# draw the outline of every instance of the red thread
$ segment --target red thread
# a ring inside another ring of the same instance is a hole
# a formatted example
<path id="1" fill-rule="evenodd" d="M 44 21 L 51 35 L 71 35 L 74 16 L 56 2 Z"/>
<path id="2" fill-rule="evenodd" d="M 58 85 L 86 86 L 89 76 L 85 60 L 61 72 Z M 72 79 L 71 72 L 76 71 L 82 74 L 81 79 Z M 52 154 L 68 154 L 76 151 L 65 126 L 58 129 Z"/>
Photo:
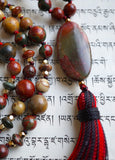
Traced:
<path id="1" fill-rule="evenodd" d="M 10 61 L 15 61 L 15 59 L 11 57 L 9 60 Z"/>
<path id="2" fill-rule="evenodd" d="M 16 76 L 14 75 L 11 76 L 12 79 L 16 79 Z"/>

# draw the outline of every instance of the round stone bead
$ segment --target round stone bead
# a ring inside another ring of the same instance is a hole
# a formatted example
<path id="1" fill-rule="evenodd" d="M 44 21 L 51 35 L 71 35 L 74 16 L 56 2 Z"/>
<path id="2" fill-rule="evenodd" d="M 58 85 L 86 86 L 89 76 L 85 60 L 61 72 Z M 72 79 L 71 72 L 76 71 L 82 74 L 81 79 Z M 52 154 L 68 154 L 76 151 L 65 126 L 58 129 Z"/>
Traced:
<path id="1" fill-rule="evenodd" d="M 33 24 L 32 20 L 28 17 L 23 17 L 25 18 L 22 18 L 20 22 L 20 26 L 23 31 L 27 30 L 31 27 L 30 26 L 34 25 Z"/>
<path id="2" fill-rule="evenodd" d="M 5 97 L 4 96 L 0 96 L 0 109 L 6 108 L 5 107 L 7 102 L 6 101 Z"/>
<path id="3" fill-rule="evenodd" d="M 8 150 L 7 146 L 5 145 L 0 144 L 0 158 L 4 158 L 7 157 L 9 151 Z"/>
<path id="4" fill-rule="evenodd" d="M 35 116 L 27 115 L 29 116 L 24 117 L 22 123 L 22 124 L 24 128 L 24 130 L 31 130 L 35 128 L 37 124 L 37 122 L 35 118 Z"/>
<path id="5" fill-rule="evenodd" d="M 47 108 L 48 104 L 46 98 L 42 95 L 35 95 L 32 97 L 31 98 L 28 103 L 28 106 L 33 114 L 41 114 L 45 112 Z"/>
<path id="6" fill-rule="evenodd" d="M 5 31 L 11 34 L 15 33 L 14 32 L 19 30 L 19 23 L 17 19 L 13 17 L 9 17 L 5 19 L 2 24 Z"/>
<path id="7" fill-rule="evenodd" d="M 31 40 L 36 43 L 40 43 L 44 41 L 46 37 L 46 33 L 44 29 L 42 27 L 38 26 L 33 26 L 35 27 L 32 27 L 29 31 L 28 35 L 30 40 Z"/>
<path id="8" fill-rule="evenodd" d="M 24 59 L 27 59 L 34 56 L 35 52 L 32 50 L 28 50 L 24 52 L 22 56 Z"/>
<path id="9" fill-rule="evenodd" d="M 47 92 L 48 91 L 50 87 L 49 83 L 47 79 L 43 78 L 44 79 L 39 79 L 36 84 L 36 89 L 41 92 Z"/>
<path id="10" fill-rule="evenodd" d="M 18 115 L 22 115 L 25 111 L 26 107 L 24 103 L 21 101 L 15 101 L 12 105 L 13 114 Z"/>
<path id="11" fill-rule="evenodd" d="M 36 70 L 34 66 L 32 65 L 26 65 L 23 70 L 23 73 L 24 77 L 29 78 L 31 78 L 35 76 L 36 72 Z"/>
<path id="12" fill-rule="evenodd" d="M 64 14 L 68 17 L 70 17 L 74 15 L 76 11 L 76 7 L 73 3 L 69 3 L 65 5 L 64 10 Z"/>
<path id="13" fill-rule="evenodd" d="M 46 11 L 48 11 L 51 7 L 51 1 L 49 0 L 39 0 L 38 2 L 38 6 L 41 10 Z"/>
<path id="14" fill-rule="evenodd" d="M 12 83 L 8 82 L 4 82 L 3 84 L 4 88 L 11 91 L 15 89 L 17 87 Z"/>
<path id="15" fill-rule="evenodd" d="M 44 44 L 46 45 L 42 45 L 39 50 L 40 57 L 41 56 L 44 58 L 49 58 L 52 54 L 52 47 L 50 45 Z"/>
<path id="16" fill-rule="evenodd" d="M 5 9 L 5 8 L 7 4 L 7 0 L 0 0 L 0 8 L 1 10 Z"/>
<path id="17" fill-rule="evenodd" d="M 53 18 L 58 20 L 62 20 L 64 17 L 64 12 L 61 8 L 57 7 L 53 9 L 51 13 L 52 17 Z"/>
<path id="18" fill-rule="evenodd" d="M 0 10 L 0 23 L 3 19 L 3 17 L 5 17 L 4 13 Z"/>
<path id="19" fill-rule="evenodd" d="M 15 42 L 19 45 L 23 46 L 27 44 L 27 38 L 26 34 L 25 34 L 21 32 L 20 32 L 16 34 L 15 37 Z"/>
<path id="20" fill-rule="evenodd" d="M 19 97 L 23 100 L 25 100 L 33 96 L 34 92 L 35 92 L 35 88 L 33 83 L 29 80 L 21 80 L 21 82 L 20 80 L 16 86 L 16 92 Z"/>
<path id="21" fill-rule="evenodd" d="M 13 134 L 12 137 L 12 141 L 15 142 L 13 143 L 18 145 L 21 146 L 23 145 L 23 141 L 19 134 Z"/>
<path id="22" fill-rule="evenodd" d="M 15 75 L 15 76 L 19 74 L 21 71 L 21 66 L 18 62 L 14 61 L 10 61 L 7 66 L 7 68 L 11 75 Z"/>
<path id="23" fill-rule="evenodd" d="M 12 16 L 17 17 L 20 12 L 21 14 L 21 10 L 22 11 L 20 6 L 17 6 L 11 10 L 12 12 Z"/>
<path id="24" fill-rule="evenodd" d="M 16 54 L 16 49 L 12 44 L 8 43 L 4 43 L 4 44 L 0 46 L 0 60 L 3 62 L 7 63 L 8 62 L 10 58 L 14 58 Z"/>
<path id="25" fill-rule="evenodd" d="M 9 118 L 8 117 L 4 117 L 3 119 L 2 117 L 2 125 L 3 123 L 5 127 L 9 129 L 13 128 L 13 124 Z"/>

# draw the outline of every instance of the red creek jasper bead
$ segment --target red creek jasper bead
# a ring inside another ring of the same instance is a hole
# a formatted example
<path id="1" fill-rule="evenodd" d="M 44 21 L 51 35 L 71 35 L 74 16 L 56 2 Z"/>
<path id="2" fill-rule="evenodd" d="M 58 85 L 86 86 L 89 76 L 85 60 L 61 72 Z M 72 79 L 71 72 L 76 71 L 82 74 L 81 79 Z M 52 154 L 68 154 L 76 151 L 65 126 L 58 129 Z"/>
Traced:
<path id="1" fill-rule="evenodd" d="M 37 122 L 34 116 L 29 115 L 25 117 L 24 116 L 22 123 L 22 124 L 24 128 L 24 130 L 31 130 L 35 128 L 37 124 Z"/>
<path id="2" fill-rule="evenodd" d="M 74 15 L 76 11 L 76 7 L 73 3 L 69 3 L 65 5 L 64 10 L 64 14 L 68 17 L 70 17 Z"/>
<path id="3" fill-rule="evenodd" d="M 26 65 L 23 70 L 23 73 L 26 78 L 31 78 L 35 76 L 36 72 L 36 70 L 34 66 L 32 65 Z"/>
<path id="4" fill-rule="evenodd" d="M 51 13 L 52 18 L 59 20 L 62 20 L 64 17 L 64 12 L 61 8 L 57 7 L 53 9 Z"/>
<path id="5" fill-rule="evenodd" d="M 33 83 L 29 80 L 21 80 L 21 82 L 20 80 L 16 86 L 16 94 L 23 100 L 25 100 L 33 96 L 34 92 L 35 92 L 35 88 Z"/>
<path id="6" fill-rule="evenodd" d="M 18 62 L 14 61 L 12 61 L 8 63 L 7 68 L 11 75 L 15 75 L 15 76 L 19 74 L 21 71 L 21 66 Z"/>
<path id="7" fill-rule="evenodd" d="M 27 59 L 34 56 L 35 52 L 32 50 L 28 50 L 24 52 L 22 56 L 24 59 Z"/>
<path id="8" fill-rule="evenodd" d="M 4 96 L 0 96 L 0 109 L 3 109 L 6 105 L 7 101 L 6 103 L 6 100 Z"/>
<path id="9" fill-rule="evenodd" d="M 52 47 L 50 45 L 44 44 L 46 45 L 42 45 L 39 50 L 39 54 L 44 58 L 49 58 L 52 54 Z"/>
<path id="10" fill-rule="evenodd" d="M 8 149 L 6 145 L 2 145 L 1 143 L 0 148 L 0 158 L 4 158 L 7 157 L 9 151 L 8 150 Z"/>

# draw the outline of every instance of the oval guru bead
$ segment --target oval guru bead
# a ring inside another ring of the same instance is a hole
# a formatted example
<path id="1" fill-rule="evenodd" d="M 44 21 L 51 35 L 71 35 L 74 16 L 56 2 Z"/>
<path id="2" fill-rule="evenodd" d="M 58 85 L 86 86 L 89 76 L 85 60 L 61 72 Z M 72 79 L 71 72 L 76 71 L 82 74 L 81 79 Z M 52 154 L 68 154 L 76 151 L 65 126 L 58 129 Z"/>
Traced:
<path id="1" fill-rule="evenodd" d="M 5 31 L 11 34 L 12 34 L 16 31 L 19 31 L 19 23 L 17 19 L 13 17 L 9 17 L 5 19 L 2 24 Z"/>
<path id="2" fill-rule="evenodd" d="M 79 26 L 79 25 L 73 22 L 72 22 L 66 21 L 59 30 L 58 32 L 57 39 L 56 48 L 58 57 L 62 68 L 68 77 L 69 77 L 75 80 L 80 81 L 84 80 L 89 74 L 91 69 L 91 52 L 88 39 L 86 35 L 83 31 Z"/>
<path id="3" fill-rule="evenodd" d="M 3 158 L 7 157 L 9 151 L 7 146 L 2 144 L 0 144 L 0 158 Z"/>

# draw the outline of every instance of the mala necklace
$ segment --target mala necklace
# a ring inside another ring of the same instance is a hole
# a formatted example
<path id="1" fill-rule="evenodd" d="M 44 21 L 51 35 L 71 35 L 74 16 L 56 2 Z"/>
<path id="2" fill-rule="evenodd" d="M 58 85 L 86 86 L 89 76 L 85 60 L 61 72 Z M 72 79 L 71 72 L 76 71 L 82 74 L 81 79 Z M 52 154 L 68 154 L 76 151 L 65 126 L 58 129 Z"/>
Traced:
<path id="1" fill-rule="evenodd" d="M 100 115 L 98 109 L 96 105 L 96 99 L 94 95 L 89 91 L 87 87 L 84 83 L 83 80 L 89 75 L 91 68 L 91 50 L 90 48 L 88 39 L 86 35 L 77 23 L 71 22 L 69 18 L 75 13 L 76 9 L 75 5 L 72 2 L 72 0 L 63 0 L 68 2 L 65 6 L 63 10 L 62 9 L 57 7 L 53 9 L 49 9 L 51 8 L 51 1 L 49 0 L 38 0 L 38 5 L 41 10 L 45 11 L 49 11 L 50 14 L 51 12 L 52 17 L 59 20 L 65 19 L 65 22 L 60 28 L 57 35 L 56 46 L 57 55 L 61 66 L 66 75 L 74 80 L 78 81 L 79 83 L 80 88 L 82 91 L 78 98 L 77 102 L 78 112 L 78 119 L 81 123 L 81 127 L 77 143 L 71 155 L 68 160 L 103 160 L 108 159 L 108 153 L 106 141 L 103 129 L 100 120 Z"/>
<path id="2" fill-rule="evenodd" d="M 12 17 L 5 17 L 3 12 L 0 10 L 0 21 L 4 21 L 2 23 L 3 27 L 6 32 L 11 34 L 15 34 L 15 43 L 22 46 L 24 51 L 23 56 L 22 54 L 23 59 L 27 60 L 28 64 L 24 67 L 23 71 L 24 79 L 18 82 L 16 87 L 14 83 L 17 75 L 20 73 L 21 69 L 21 65 L 17 62 L 16 62 L 14 58 L 16 54 L 16 50 L 14 46 L 12 44 L 8 43 L 4 43 L 0 42 L 0 60 L 5 63 L 8 63 L 7 68 L 11 75 L 11 79 L 10 77 L 8 81 L 3 83 L 4 88 L 3 92 L 3 96 L 0 96 L 0 109 L 3 109 L 6 105 L 6 101 L 10 92 L 11 91 L 16 90 L 16 93 L 19 98 L 19 100 L 15 101 L 12 106 L 12 111 L 14 112 L 6 117 L 2 118 L 2 123 L 0 126 L 0 132 L 1 132 L 6 129 L 10 129 L 14 127 L 12 122 L 16 116 L 22 115 L 24 112 L 26 107 L 25 106 L 24 102 L 28 99 L 27 105 L 31 111 L 33 115 L 28 115 L 23 118 L 22 123 L 24 129 L 18 134 L 14 134 L 12 135 L 12 139 L 6 144 L 1 144 L 0 147 L 0 158 L 5 158 L 8 154 L 8 148 L 11 147 L 22 146 L 23 144 L 23 139 L 27 133 L 28 130 L 31 130 L 35 128 L 37 123 L 36 119 L 35 119 L 37 114 L 41 114 L 45 112 L 47 108 L 48 104 L 46 99 L 42 94 L 42 92 L 47 92 L 49 88 L 49 83 L 47 79 L 50 71 L 52 70 L 52 66 L 49 64 L 47 59 L 52 55 L 52 50 L 51 46 L 46 44 L 44 41 L 46 37 L 46 33 L 44 29 L 42 27 L 38 26 L 33 26 L 32 27 L 33 23 L 31 19 L 27 17 L 23 17 L 23 15 L 21 12 L 21 7 L 8 4 L 6 0 L 0 0 L 0 9 L 4 10 L 3 9 L 7 8 L 11 9 Z M 41 46 L 39 49 L 39 53 L 44 59 L 42 63 L 39 68 L 41 72 L 41 77 L 36 83 L 36 89 L 38 93 L 39 94 L 34 94 L 35 92 L 35 88 L 34 84 L 29 80 L 34 77 L 36 73 L 36 70 L 34 66 L 34 61 L 33 57 L 35 53 L 33 50 L 29 50 L 25 47 L 32 41 L 32 43 L 41 44 Z M 28 38 L 25 33 L 21 32 L 19 32 L 19 25 L 22 31 L 24 31 L 29 30 L 28 34 Z M 20 20 L 20 25 L 18 20 L 13 17 L 18 17 Z"/>
<path id="3" fill-rule="evenodd" d="M 53 9 L 51 9 L 51 1 L 49 0 L 39 0 L 38 3 L 39 8 L 44 11 L 49 11 L 51 14 L 53 18 L 60 20 L 64 19 L 66 21 L 65 22 L 61 27 L 58 32 L 58 34 L 56 44 L 56 48 L 58 57 L 62 68 L 66 74 L 68 76 L 73 79 L 78 81 L 79 83 L 80 88 L 82 91 L 78 98 L 77 102 L 78 112 L 78 119 L 81 123 L 81 127 L 79 137 L 76 145 L 70 157 L 69 156 L 69 160 L 80 160 L 85 159 L 90 160 L 97 160 L 95 159 L 103 160 L 107 159 L 108 155 L 106 141 L 103 129 L 100 121 L 100 117 L 99 112 L 96 106 L 96 99 L 94 95 L 89 91 L 87 87 L 84 83 L 83 80 L 89 75 L 91 68 L 91 52 L 88 40 L 86 35 L 79 26 L 79 25 L 73 22 L 71 22 L 69 18 L 75 13 L 76 9 L 75 5 L 73 4 L 71 0 L 63 0 L 69 2 L 65 5 L 64 10 L 63 10 L 57 7 Z M 5 145 L 1 146 L 0 145 L 0 150 L 2 157 L 0 158 L 7 156 L 8 152 L 8 147 L 18 144 L 17 139 L 15 141 L 14 139 L 9 143 Z M 34 95 L 32 94 L 30 97 L 29 92 L 23 93 L 20 88 L 20 84 L 23 80 L 18 83 L 16 87 L 16 91 L 17 95 L 21 98 L 27 99 Z M 29 34 L 29 38 L 34 42 L 36 42 L 36 38 L 38 43 L 39 43 L 36 34 L 31 34 L 37 30 L 33 27 L 31 28 L 29 24 L 30 29 Z M 21 133 L 21 139 L 23 134 L 25 135 L 28 129 L 27 126 L 28 120 L 30 124 L 29 118 L 24 121 L 23 119 L 24 132 L 23 130 Z M 3 6 L 7 6 L 5 0 L 4 1 L 4 5 L 2 0 L 0 5 L 3 9 Z M 12 32 L 14 33 L 18 36 L 17 29 Z M 36 124 L 35 120 L 33 124 L 35 124 L 30 128 L 34 128 Z M 2 154 L 3 148 L 5 148 L 5 152 L 3 153 Z M 21 85 L 26 88 L 26 85 Z M 8 28 L 6 30 L 10 28 L 8 26 Z M 4 19 L 4 17 L 1 18 Z M 34 105 L 34 103 L 31 104 Z M 25 126 L 24 124 L 25 121 Z"/>

